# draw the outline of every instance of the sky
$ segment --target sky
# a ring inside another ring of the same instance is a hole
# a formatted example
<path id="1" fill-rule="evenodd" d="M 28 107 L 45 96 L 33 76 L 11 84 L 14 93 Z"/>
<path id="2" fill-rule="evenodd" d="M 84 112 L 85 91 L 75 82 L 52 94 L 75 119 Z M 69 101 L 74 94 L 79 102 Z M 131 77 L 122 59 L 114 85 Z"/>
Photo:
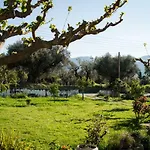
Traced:
<path id="1" fill-rule="evenodd" d="M 120 12 L 125 12 L 124 19 L 122 23 L 114 27 L 111 27 L 104 32 L 97 35 L 89 35 L 80 40 L 74 42 L 69 45 L 68 50 L 71 53 L 71 57 L 88 56 L 97 57 L 104 55 L 109 52 L 111 55 L 116 56 L 119 52 L 123 55 L 131 55 L 135 57 L 141 57 L 145 55 L 150 55 L 150 1 L 146 0 L 142 1 L 142 0 L 136 1 L 138 0 L 128 0 L 128 3 L 117 11 L 108 21 L 117 21 L 119 17 Z M 51 20 L 51 18 L 54 18 L 51 23 L 56 25 L 59 30 L 63 30 L 66 17 L 68 12 L 67 10 L 68 6 L 72 6 L 72 10 L 69 15 L 65 27 L 66 28 L 68 23 L 74 27 L 76 27 L 76 24 L 84 19 L 84 20 L 88 21 L 96 19 L 103 15 L 104 11 L 104 6 L 110 4 L 116 0 L 53 0 L 54 8 L 49 11 L 47 15 L 47 21 Z M 54 37 L 51 33 L 49 27 L 49 23 L 39 28 L 36 34 L 48 40 L 52 39 Z M 10 24 L 18 24 L 22 22 L 22 21 L 26 22 L 30 22 L 36 18 L 34 17 L 41 13 L 37 9 L 33 14 L 33 15 L 28 17 L 24 19 L 19 19 L 9 20 Z M 8 39 L 3 46 L 0 51 L 6 53 L 8 45 L 12 44 L 18 40 L 22 39 L 22 36 L 19 36 Z M 100 24 L 100 28 L 104 26 L 106 22 L 105 22 Z M 147 48 L 144 47 L 143 43 L 147 43 Z M 2 7 L 2 2 L 1 0 L 0 5 Z M 30 34 L 26 36 L 30 37 Z"/>

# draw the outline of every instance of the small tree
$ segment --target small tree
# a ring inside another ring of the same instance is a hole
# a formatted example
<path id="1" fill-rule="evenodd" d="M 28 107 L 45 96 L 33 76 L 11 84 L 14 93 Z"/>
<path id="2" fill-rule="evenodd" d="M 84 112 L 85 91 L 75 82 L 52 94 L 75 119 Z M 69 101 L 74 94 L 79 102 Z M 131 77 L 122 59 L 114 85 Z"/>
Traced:
<path id="1" fill-rule="evenodd" d="M 17 71 L 13 70 L 8 70 L 7 66 L 1 66 L 0 69 L 0 88 L 1 92 L 6 90 L 11 86 L 15 87 L 17 84 L 18 80 L 19 80 L 17 75 Z"/>
<path id="2" fill-rule="evenodd" d="M 141 83 L 137 80 L 132 80 L 130 84 L 129 82 L 128 92 L 133 98 L 134 99 L 140 98 L 139 97 L 144 95 L 145 91 L 145 87 L 139 84 Z"/>
<path id="3" fill-rule="evenodd" d="M 120 94 L 121 90 L 123 87 L 124 86 L 123 81 L 118 78 L 117 78 L 113 84 L 112 85 L 114 94 L 113 92 L 113 96 L 117 96 L 118 97 L 119 96 L 120 98 Z"/>
<path id="4" fill-rule="evenodd" d="M 90 79 L 86 80 L 86 77 L 82 77 L 77 80 L 77 84 L 82 93 L 82 100 L 84 100 L 84 92 L 86 87 L 90 85 L 91 85 L 91 81 L 89 80 Z"/>
<path id="5" fill-rule="evenodd" d="M 105 128 L 106 123 L 102 121 L 102 117 L 98 117 L 98 118 L 93 119 L 93 121 L 91 125 L 87 128 L 87 134 L 85 143 L 88 145 L 88 144 L 93 145 L 94 145 L 98 146 L 101 141 L 103 138 L 107 133 L 106 126 Z"/>
<path id="6" fill-rule="evenodd" d="M 50 85 L 50 89 L 49 90 L 52 95 L 52 96 L 54 99 L 54 101 L 57 96 L 58 98 L 59 92 L 59 84 L 57 83 L 53 83 Z"/>
<path id="7" fill-rule="evenodd" d="M 138 122 L 139 122 L 139 120 L 148 118 L 150 115 L 150 107 L 147 103 L 147 97 L 143 96 L 139 97 L 141 98 L 136 99 L 133 103 L 133 110 L 135 114 L 135 116 Z"/>
<path id="8" fill-rule="evenodd" d="M 102 116 L 98 116 L 100 115 L 96 116 L 96 118 L 92 119 L 92 121 L 86 129 L 87 133 L 87 137 L 86 135 L 85 140 L 83 144 L 78 145 L 77 150 L 82 150 L 80 149 L 86 150 L 90 150 L 95 149 L 93 150 L 98 149 L 95 147 L 98 147 L 103 138 L 107 133 L 106 124 L 102 119 L 103 119 Z"/>
<path id="9" fill-rule="evenodd" d="M 118 57 L 116 56 L 114 57 L 108 53 L 105 53 L 107 54 L 101 57 L 96 57 L 94 63 L 94 67 L 97 71 L 99 75 L 100 75 L 105 79 L 109 81 L 109 82 L 111 86 L 114 81 L 115 83 L 115 81 L 118 77 Z M 134 57 L 133 57 L 129 55 L 127 56 L 121 56 L 120 59 L 120 79 L 123 80 L 127 78 L 131 78 L 135 75 L 137 74 L 138 70 L 138 69 L 134 60 Z"/>

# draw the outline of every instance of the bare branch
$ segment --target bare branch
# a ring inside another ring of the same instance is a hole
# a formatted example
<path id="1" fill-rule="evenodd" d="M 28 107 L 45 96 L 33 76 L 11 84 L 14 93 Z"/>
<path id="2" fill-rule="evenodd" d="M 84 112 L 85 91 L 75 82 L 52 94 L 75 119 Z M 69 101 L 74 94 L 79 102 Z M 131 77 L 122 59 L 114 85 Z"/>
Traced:
<path id="1" fill-rule="evenodd" d="M 140 61 L 146 68 L 149 68 L 150 66 L 150 59 L 149 59 L 146 61 L 142 60 L 144 59 L 139 58 L 135 58 L 136 61 Z"/>

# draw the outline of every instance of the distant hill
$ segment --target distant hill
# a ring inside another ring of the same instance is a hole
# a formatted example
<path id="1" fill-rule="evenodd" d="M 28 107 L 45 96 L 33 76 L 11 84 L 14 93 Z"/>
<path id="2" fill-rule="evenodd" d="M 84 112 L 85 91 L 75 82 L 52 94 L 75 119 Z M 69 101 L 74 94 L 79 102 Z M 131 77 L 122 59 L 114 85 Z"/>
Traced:
<path id="1" fill-rule="evenodd" d="M 138 60 L 136 63 L 139 69 L 141 70 L 142 74 L 143 75 L 144 75 L 145 69 L 144 65 L 140 62 Z M 146 60 L 150 59 L 150 56 L 146 55 L 148 56 L 143 56 L 141 57 L 144 61 L 148 61 Z"/>
<path id="2" fill-rule="evenodd" d="M 80 56 L 82 57 L 70 58 L 71 62 L 72 60 L 75 64 L 79 65 L 79 60 L 82 61 L 91 61 L 92 57 L 88 56 Z M 138 60 L 136 63 L 139 69 L 141 70 L 142 74 L 143 75 L 144 75 L 145 69 L 144 65 L 140 62 Z M 150 56 L 146 55 L 148 56 L 142 56 L 141 58 L 145 61 L 147 61 L 148 58 L 149 60 Z"/>
<path id="3" fill-rule="evenodd" d="M 82 57 L 71 58 L 69 59 L 77 65 L 79 65 L 79 61 L 91 61 L 92 57 L 88 56 L 80 56 Z"/>

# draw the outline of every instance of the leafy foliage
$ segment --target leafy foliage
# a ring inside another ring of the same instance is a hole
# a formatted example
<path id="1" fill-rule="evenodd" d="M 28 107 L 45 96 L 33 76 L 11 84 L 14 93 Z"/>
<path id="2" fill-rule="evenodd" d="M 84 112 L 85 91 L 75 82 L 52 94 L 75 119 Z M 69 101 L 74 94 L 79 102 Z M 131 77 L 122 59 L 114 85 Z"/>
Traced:
<path id="1" fill-rule="evenodd" d="M 48 149 L 53 150 L 72 150 L 72 148 L 71 147 L 67 145 L 68 146 L 65 145 L 61 146 L 61 145 L 54 143 L 56 142 L 52 142 L 48 145 L 50 145 L 50 148 Z"/>
<path id="2" fill-rule="evenodd" d="M 117 25 L 123 21 L 123 13 L 120 14 L 119 19 L 115 22 L 108 22 L 101 28 L 99 28 L 99 25 L 103 23 L 106 18 L 111 17 L 112 14 L 116 12 L 116 11 L 127 3 L 127 0 L 117 0 L 113 3 L 111 5 L 105 6 L 103 15 L 102 15 L 95 19 L 91 21 L 85 21 L 87 20 L 80 21 L 80 22 L 76 28 L 72 27 L 69 23 L 66 31 L 59 31 L 57 27 L 57 26 L 52 23 L 51 23 L 50 27 L 51 31 L 54 35 L 55 36 L 51 39 L 46 41 L 41 38 L 36 36 L 36 30 L 42 25 L 46 23 L 52 22 L 52 18 L 50 21 L 46 22 L 46 17 L 48 10 L 52 9 L 54 7 L 53 2 L 52 0 L 34 0 L 36 1 L 28 0 L 12 0 L 14 1 L 7 0 L 3 0 L 3 6 L 0 10 L 0 44 L 4 43 L 8 38 L 13 37 L 19 35 L 24 35 L 29 33 L 30 31 L 32 36 L 23 40 L 27 47 L 26 47 L 24 52 L 20 52 L 10 56 L 1 58 L 0 61 L 0 65 L 12 64 L 21 61 L 40 49 L 52 49 L 53 46 L 60 45 L 67 48 L 70 43 L 80 39 L 87 35 L 93 35 L 98 34 L 105 31 L 106 30 L 110 27 L 113 27 Z M 9 24 L 9 19 L 25 18 L 32 14 L 35 9 L 38 9 L 40 14 L 35 17 L 36 19 L 31 21 L 30 23 L 24 22 L 18 25 L 19 24 L 13 25 Z M 73 7 L 69 6 L 68 9 L 68 14 L 69 14 Z"/>
<path id="3" fill-rule="evenodd" d="M 27 95 L 24 93 L 13 93 L 15 94 L 11 94 L 11 98 L 16 98 L 14 99 L 23 98 L 27 98 Z"/>
<path id="4" fill-rule="evenodd" d="M 139 84 L 141 83 L 137 80 L 132 80 L 132 81 L 128 83 L 127 90 L 128 94 L 134 98 L 132 99 L 136 99 L 139 98 L 139 97 L 144 95 L 145 91 L 145 87 Z"/>
<path id="5" fill-rule="evenodd" d="M 118 77 L 118 57 L 112 57 L 108 52 L 106 55 L 101 57 L 97 57 L 95 60 L 95 64 L 94 66 L 96 67 L 94 67 L 97 71 L 99 75 L 103 76 L 103 78 L 108 80 L 111 83 L 115 81 Z M 134 76 L 138 71 L 138 69 L 134 61 L 134 58 L 128 55 L 129 56 L 124 56 L 120 57 L 120 79 L 122 80 L 126 78 L 130 78 Z"/>
<path id="6" fill-rule="evenodd" d="M 16 86 L 19 79 L 18 78 L 16 70 L 8 70 L 7 66 L 1 66 L 0 69 L 0 90 L 3 91 L 7 90 L 11 85 Z"/>
<path id="7" fill-rule="evenodd" d="M 142 150 L 145 149 L 149 149 L 150 147 L 150 143 L 149 145 L 150 139 L 149 135 L 143 135 L 139 133 L 141 132 L 135 131 L 131 132 L 127 132 L 119 134 L 115 134 L 114 136 L 110 137 L 109 143 L 106 149 L 110 150 L 115 149 L 115 150 L 126 149 L 138 149 Z"/>
<path id="8" fill-rule="evenodd" d="M 9 133 L 2 131 L 1 130 L 0 137 L 0 149 L 3 150 L 28 150 L 26 149 L 30 150 L 34 150 L 35 148 L 36 147 L 32 147 L 34 146 L 30 144 L 25 142 L 21 141 L 21 139 L 13 133 L 14 132 Z"/>
<path id="9" fill-rule="evenodd" d="M 135 114 L 137 120 L 139 120 L 139 119 L 143 120 L 148 117 L 150 116 L 150 106 L 146 103 L 147 99 L 147 98 L 148 97 L 142 96 L 140 97 L 133 102 L 133 110 Z"/>
<path id="10" fill-rule="evenodd" d="M 89 80 L 90 79 L 86 80 L 86 77 L 84 76 L 82 77 L 77 80 L 77 84 L 82 93 L 82 100 L 84 100 L 84 91 L 87 86 L 91 85 L 91 81 Z"/>
<path id="11" fill-rule="evenodd" d="M 85 140 L 86 145 L 94 145 L 98 146 L 100 143 L 103 137 L 106 135 L 107 131 L 108 130 L 104 129 L 105 124 L 106 123 L 102 122 L 102 117 L 99 118 L 98 116 L 97 118 L 93 120 L 93 124 L 89 125 L 91 126 L 87 128 L 87 132 L 88 134 L 86 138 L 86 142 Z"/>
<path id="12" fill-rule="evenodd" d="M 54 98 L 57 97 L 58 97 L 59 91 L 59 84 L 57 83 L 53 83 L 50 85 L 50 89 L 49 90 L 52 95 Z"/>
<path id="13" fill-rule="evenodd" d="M 27 82 L 34 83 L 44 79 L 44 78 L 48 77 L 48 73 L 56 68 L 58 69 L 59 68 L 66 64 L 67 64 L 70 55 L 69 52 L 67 50 L 60 46 L 56 46 L 51 49 L 41 49 L 34 53 L 25 60 L 15 64 L 11 65 L 9 65 L 9 68 L 13 68 L 16 67 L 17 71 L 18 69 L 20 73 L 17 75 L 22 75 L 19 77 L 23 79 L 21 80 L 27 80 Z M 23 41 L 17 41 L 17 42 L 13 44 L 8 46 L 8 55 L 12 55 L 12 52 L 17 52 L 24 51 L 24 50 L 26 46 L 21 42 Z M 27 78 L 26 76 L 27 74 Z M 23 71 L 24 70 L 26 71 Z"/>

